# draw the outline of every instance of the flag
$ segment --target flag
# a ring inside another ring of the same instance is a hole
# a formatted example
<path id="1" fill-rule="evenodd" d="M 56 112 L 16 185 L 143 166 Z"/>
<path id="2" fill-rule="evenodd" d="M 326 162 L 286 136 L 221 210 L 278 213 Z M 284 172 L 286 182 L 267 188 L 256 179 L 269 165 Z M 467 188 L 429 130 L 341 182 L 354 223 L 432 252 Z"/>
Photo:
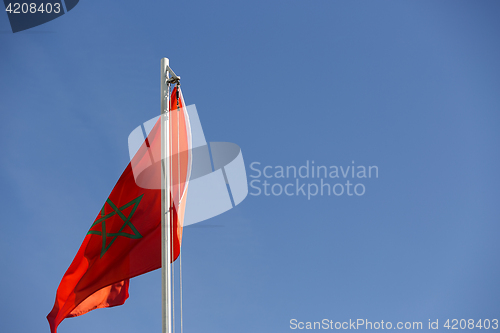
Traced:
<path id="1" fill-rule="evenodd" d="M 73 261 L 64 275 L 57 290 L 54 307 L 47 317 L 52 333 L 56 333 L 58 325 L 66 318 L 78 316 L 95 309 L 122 305 L 128 297 L 129 279 L 161 267 L 161 116 L 144 142 L 125 169 L 86 235 Z M 171 146 L 170 169 L 171 182 L 170 195 L 172 230 L 171 236 L 173 247 L 171 262 L 179 256 L 182 236 L 182 224 L 191 159 L 190 150 L 190 133 L 189 122 L 180 90 L 176 87 L 173 91 L 170 101 L 169 133 Z M 139 186 L 138 178 L 154 186 Z M 138 175 L 137 170 L 143 171 Z"/>

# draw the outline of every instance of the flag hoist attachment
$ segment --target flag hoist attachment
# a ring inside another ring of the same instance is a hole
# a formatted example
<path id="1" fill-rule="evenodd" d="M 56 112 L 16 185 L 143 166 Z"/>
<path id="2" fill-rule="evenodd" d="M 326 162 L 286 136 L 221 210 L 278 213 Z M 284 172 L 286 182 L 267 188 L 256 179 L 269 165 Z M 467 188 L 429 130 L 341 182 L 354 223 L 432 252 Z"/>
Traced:
<path id="1" fill-rule="evenodd" d="M 169 67 L 168 58 L 161 60 L 161 115 L 128 164 L 91 225 L 75 257 L 59 284 L 53 308 L 47 317 L 52 333 L 56 333 L 59 325 L 65 318 L 79 316 L 95 309 L 122 305 L 128 297 L 129 279 L 162 267 L 163 333 L 172 333 L 174 328 L 174 308 L 172 263 L 179 257 L 182 238 L 182 231 L 189 178 L 191 174 L 192 153 L 191 130 L 188 115 L 180 87 L 180 79 Z M 181 308 L 181 332 L 182 330 L 182 306 Z"/>

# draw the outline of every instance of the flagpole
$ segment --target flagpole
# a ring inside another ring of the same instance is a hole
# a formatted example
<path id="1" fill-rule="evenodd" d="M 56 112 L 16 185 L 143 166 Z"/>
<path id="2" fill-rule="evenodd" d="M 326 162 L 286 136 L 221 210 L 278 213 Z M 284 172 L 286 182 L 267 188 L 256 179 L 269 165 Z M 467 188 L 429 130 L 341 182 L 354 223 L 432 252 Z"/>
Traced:
<path id="1" fill-rule="evenodd" d="M 171 275 L 171 269 L 170 258 L 172 257 L 171 250 L 171 230 L 170 197 L 169 193 L 170 185 L 170 169 L 169 146 L 169 105 L 170 107 L 169 85 L 166 81 L 170 78 L 168 69 L 169 63 L 169 58 L 161 58 L 161 132 L 162 176 L 161 204 L 162 204 L 161 232 L 162 260 L 162 333 L 172 333 L 172 304 Z"/>

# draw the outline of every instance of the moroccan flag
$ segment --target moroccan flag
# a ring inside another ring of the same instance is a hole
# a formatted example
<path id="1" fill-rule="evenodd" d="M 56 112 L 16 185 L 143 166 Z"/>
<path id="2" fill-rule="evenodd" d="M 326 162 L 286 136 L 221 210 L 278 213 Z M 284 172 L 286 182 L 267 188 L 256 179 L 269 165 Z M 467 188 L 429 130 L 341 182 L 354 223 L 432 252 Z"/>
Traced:
<path id="1" fill-rule="evenodd" d="M 94 309 L 122 305 L 128 297 L 129 279 L 161 267 L 161 123 L 160 118 L 117 182 L 89 230 L 80 248 L 58 287 L 54 307 L 47 317 L 52 333 L 56 333 L 57 327 L 65 318 L 82 315 Z M 191 157 L 189 148 L 191 143 L 189 123 L 182 96 L 176 87 L 171 96 L 169 127 L 171 150 L 171 155 L 169 159 L 171 180 L 170 197 L 173 252 L 171 262 L 179 256 L 182 236 L 182 225 L 187 187 L 187 181 L 189 177 Z"/>

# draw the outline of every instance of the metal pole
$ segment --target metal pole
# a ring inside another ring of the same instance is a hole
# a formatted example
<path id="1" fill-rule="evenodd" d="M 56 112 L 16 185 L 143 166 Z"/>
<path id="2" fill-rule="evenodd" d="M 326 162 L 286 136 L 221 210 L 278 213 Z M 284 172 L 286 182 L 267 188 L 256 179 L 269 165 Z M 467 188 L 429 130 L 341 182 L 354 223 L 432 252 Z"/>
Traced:
<path id="1" fill-rule="evenodd" d="M 162 268 L 162 333 L 172 333 L 172 303 L 171 299 L 172 295 L 171 284 L 171 266 L 170 262 L 171 256 L 171 236 L 170 191 L 170 185 L 169 130 L 169 107 L 170 103 L 169 98 L 169 84 L 166 83 L 169 78 L 169 73 L 167 69 L 169 62 L 169 58 L 161 58 L 161 139 L 162 171 L 161 206 L 162 212 L 161 224 Z"/>

